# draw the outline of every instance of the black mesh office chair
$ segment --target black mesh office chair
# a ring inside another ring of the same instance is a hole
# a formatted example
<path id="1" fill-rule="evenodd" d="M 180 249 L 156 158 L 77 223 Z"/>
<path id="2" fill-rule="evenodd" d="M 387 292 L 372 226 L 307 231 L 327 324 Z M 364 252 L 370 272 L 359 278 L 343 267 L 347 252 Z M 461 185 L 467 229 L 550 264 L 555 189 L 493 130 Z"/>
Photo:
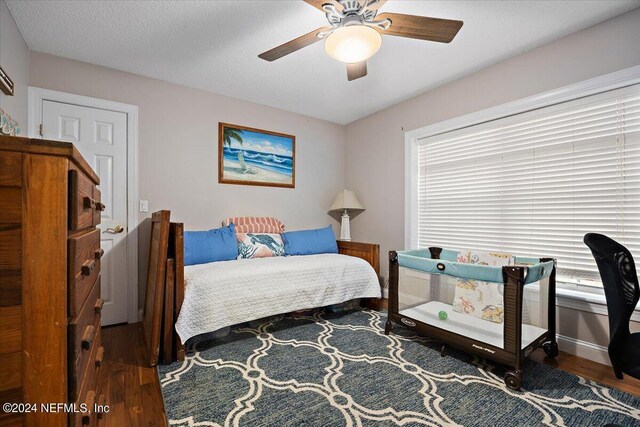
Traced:
<path id="1" fill-rule="evenodd" d="M 640 292 L 637 274 L 632 255 L 625 247 L 606 236 L 594 233 L 587 233 L 584 238 L 584 242 L 590 249 L 596 261 L 604 288 L 607 305 L 610 330 L 610 343 L 608 347 L 608 352 L 616 377 L 622 380 L 624 373 L 636 378 L 640 378 L 640 333 L 630 333 L 629 326 L 630 318 L 640 297 Z"/>

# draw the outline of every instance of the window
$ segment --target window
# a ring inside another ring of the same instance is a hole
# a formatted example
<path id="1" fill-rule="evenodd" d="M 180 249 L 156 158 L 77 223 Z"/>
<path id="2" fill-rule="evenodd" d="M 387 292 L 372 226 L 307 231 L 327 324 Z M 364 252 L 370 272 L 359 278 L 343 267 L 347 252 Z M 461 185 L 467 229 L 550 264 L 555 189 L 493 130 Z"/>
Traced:
<path id="1" fill-rule="evenodd" d="M 631 252 L 640 255 L 640 85 L 635 85 L 424 138 L 416 139 L 411 158 L 411 210 L 409 214 L 411 247 L 435 246 L 505 251 L 520 255 L 558 258 L 558 281 L 594 286 L 601 285 L 597 269 L 590 252 L 582 240 L 586 232 L 599 232 L 608 235 L 628 247 Z"/>

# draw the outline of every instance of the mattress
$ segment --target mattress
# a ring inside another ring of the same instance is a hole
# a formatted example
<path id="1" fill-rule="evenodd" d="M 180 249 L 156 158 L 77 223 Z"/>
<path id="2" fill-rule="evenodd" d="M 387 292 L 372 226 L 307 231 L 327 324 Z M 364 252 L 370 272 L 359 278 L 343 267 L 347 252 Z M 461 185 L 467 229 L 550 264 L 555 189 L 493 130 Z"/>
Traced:
<path id="1" fill-rule="evenodd" d="M 210 263 L 185 267 L 185 297 L 175 328 L 183 343 L 192 337 L 244 322 L 282 313 L 341 303 L 356 298 L 380 298 L 380 287 L 376 273 L 367 262 L 359 258 L 336 254 L 315 255 L 246 259 Z"/>
<path id="2" fill-rule="evenodd" d="M 499 348 L 503 348 L 504 325 L 501 323 L 497 323 L 481 320 L 476 317 L 454 311 L 451 305 L 437 301 L 431 301 L 424 304 L 402 310 L 399 313 L 404 316 L 417 320 L 426 324 L 440 328 Z M 547 332 L 543 329 L 534 325 L 522 324 L 522 329 L 521 348 L 523 349 Z M 441 311 L 445 311 L 448 315 L 446 320 L 440 320 L 438 314 Z"/>

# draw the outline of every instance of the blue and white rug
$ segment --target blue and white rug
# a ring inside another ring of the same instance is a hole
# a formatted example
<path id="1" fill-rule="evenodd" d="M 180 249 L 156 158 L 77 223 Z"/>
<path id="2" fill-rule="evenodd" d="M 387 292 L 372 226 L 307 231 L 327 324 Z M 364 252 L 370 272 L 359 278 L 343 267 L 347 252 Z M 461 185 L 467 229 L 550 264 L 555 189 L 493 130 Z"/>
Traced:
<path id="1" fill-rule="evenodd" d="M 388 337 L 383 333 L 386 314 L 370 311 L 357 311 L 344 314 L 317 313 L 304 317 L 235 328 L 227 337 L 198 344 L 196 349 L 184 362 L 158 367 L 167 415 L 171 425 L 190 426 L 423 426 L 463 425 L 468 426 L 603 426 L 608 423 L 640 426 L 640 398 L 548 366 L 529 361 L 524 366 L 524 386 L 520 392 L 507 389 L 503 381 L 503 370 L 476 357 L 449 350 L 445 357 L 441 357 L 437 343 L 414 335 L 397 325 Z"/>

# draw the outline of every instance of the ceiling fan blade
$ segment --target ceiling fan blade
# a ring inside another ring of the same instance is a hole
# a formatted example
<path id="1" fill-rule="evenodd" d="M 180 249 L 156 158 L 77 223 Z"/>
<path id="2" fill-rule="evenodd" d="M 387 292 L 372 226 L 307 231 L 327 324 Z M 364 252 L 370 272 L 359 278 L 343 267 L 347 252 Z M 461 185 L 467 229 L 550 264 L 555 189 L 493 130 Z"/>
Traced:
<path id="1" fill-rule="evenodd" d="M 332 29 L 332 27 L 322 27 L 317 29 L 295 39 L 269 50 L 258 55 L 260 58 L 269 61 L 273 61 L 321 40 L 317 35 L 322 32 L 327 31 Z"/>
<path id="2" fill-rule="evenodd" d="M 363 77 L 367 75 L 367 61 L 362 61 L 362 62 L 350 64 L 347 64 L 347 73 L 348 81 L 350 81 Z"/>
<path id="3" fill-rule="evenodd" d="M 394 13 L 382 13 L 376 16 L 377 20 L 389 19 L 392 26 L 382 33 L 397 36 L 438 42 L 447 43 L 451 42 L 463 25 L 463 21 L 434 18 Z"/>
<path id="4" fill-rule="evenodd" d="M 306 3 L 318 9 L 323 12 L 326 12 L 323 8 L 324 3 L 325 4 L 333 4 L 336 8 L 339 11 L 343 11 L 344 9 L 342 5 L 338 2 L 334 0 L 304 0 Z"/>

